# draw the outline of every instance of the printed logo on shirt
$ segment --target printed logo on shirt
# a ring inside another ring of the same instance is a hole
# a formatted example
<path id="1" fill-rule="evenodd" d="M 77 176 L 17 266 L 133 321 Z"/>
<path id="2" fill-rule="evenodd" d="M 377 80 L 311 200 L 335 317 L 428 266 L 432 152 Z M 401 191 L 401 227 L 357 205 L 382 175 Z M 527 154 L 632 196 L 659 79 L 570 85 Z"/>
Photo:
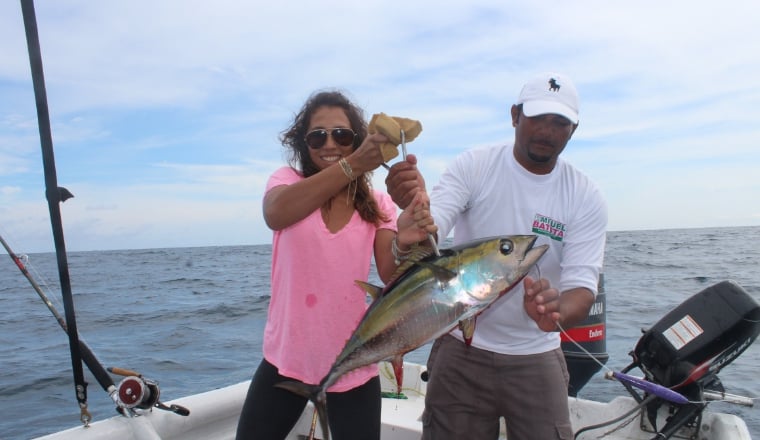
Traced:
<path id="1" fill-rule="evenodd" d="M 564 240 L 566 225 L 547 216 L 537 213 L 534 218 L 532 230 L 535 233 L 547 236 L 552 239 L 561 242 Z"/>

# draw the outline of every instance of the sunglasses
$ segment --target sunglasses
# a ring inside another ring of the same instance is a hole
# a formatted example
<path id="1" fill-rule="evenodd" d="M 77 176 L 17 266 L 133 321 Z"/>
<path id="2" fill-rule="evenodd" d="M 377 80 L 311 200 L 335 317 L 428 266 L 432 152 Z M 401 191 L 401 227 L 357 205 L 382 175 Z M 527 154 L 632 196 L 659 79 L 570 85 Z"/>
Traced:
<path id="1" fill-rule="evenodd" d="M 323 147 L 327 143 L 328 133 L 332 136 L 333 141 L 339 145 L 345 147 L 352 145 L 357 135 L 353 130 L 346 128 L 336 128 L 332 129 L 316 129 L 306 134 L 305 141 L 308 146 L 313 149 L 318 149 Z"/>

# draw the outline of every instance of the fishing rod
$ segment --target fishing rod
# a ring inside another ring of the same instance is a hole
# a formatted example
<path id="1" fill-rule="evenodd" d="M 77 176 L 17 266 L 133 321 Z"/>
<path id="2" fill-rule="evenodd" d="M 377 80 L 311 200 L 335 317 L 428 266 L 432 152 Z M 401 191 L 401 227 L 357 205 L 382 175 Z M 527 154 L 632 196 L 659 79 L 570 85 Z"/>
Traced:
<path id="1" fill-rule="evenodd" d="M 78 343 L 80 352 L 85 363 L 103 389 L 107 392 L 114 402 L 118 404 L 116 393 L 117 389 L 111 377 L 103 367 L 87 344 L 79 338 Z M 18 268 L 27 279 L 53 315 L 64 332 L 68 333 L 68 328 L 64 319 L 59 313 L 51 301 L 27 269 L 21 258 L 16 255 L 0 234 L 0 242 Z"/>
<path id="2" fill-rule="evenodd" d="M 68 336 L 75 387 L 75 395 L 80 407 L 80 419 L 87 427 L 92 418 L 87 408 L 87 383 L 84 379 L 82 363 L 86 364 L 109 395 L 116 403 L 119 410 L 123 415 L 134 416 L 134 408 L 147 409 L 154 407 L 171 411 L 184 416 L 189 415 L 189 410 L 178 405 L 167 406 L 160 402 L 158 384 L 130 370 L 112 369 L 115 374 L 127 375 L 116 388 L 113 381 L 86 344 L 79 339 L 76 324 L 73 299 L 61 215 L 60 204 L 73 196 L 68 189 L 58 186 L 53 147 L 49 113 L 46 94 L 40 44 L 33 0 L 20 0 L 28 49 L 38 120 L 46 189 L 46 196 L 48 203 L 57 259 L 57 263 L 65 315 L 64 321 L 41 290 L 37 290 Z M 34 286 L 39 287 L 31 278 L 22 262 L 12 252 L 3 239 L 3 244 L 16 264 Z"/>
<path id="3" fill-rule="evenodd" d="M 82 339 L 78 339 L 79 348 L 83 360 L 98 382 L 117 406 L 119 412 L 126 416 L 136 415 L 132 408 L 147 409 L 154 407 L 173 412 L 185 416 L 189 415 L 189 410 L 179 405 L 167 405 L 159 401 L 160 391 L 157 382 L 146 378 L 141 374 L 131 370 L 115 367 L 104 368 L 102 364 L 89 347 Z M 49 298 L 28 270 L 21 257 L 16 255 L 4 238 L 0 234 L 0 243 L 6 250 L 9 256 L 29 282 L 55 318 L 64 332 L 68 333 L 68 328 L 65 321 Z M 108 372 L 125 377 L 117 387 Z"/>
<path id="4" fill-rule="evenodd" d="M 81 414 L 80 419 L 87 426 L 92 418 L 87 409 L 87 383 L 84 378 L 82 360 L 74 310 L 74 306 L 68 267 L 61 215 L 60 204 L 72 195 L 67 189 L 58 187 L 53 148 L 49 113 L 46 94 L 40 44 L 33 0 L 20 0 L 28 49 L 37 113 L 46 188 L 46 196 L 48 203 L 59 272 L 70 352 L 75 385 L 75 395 L 80 407 Z"/>

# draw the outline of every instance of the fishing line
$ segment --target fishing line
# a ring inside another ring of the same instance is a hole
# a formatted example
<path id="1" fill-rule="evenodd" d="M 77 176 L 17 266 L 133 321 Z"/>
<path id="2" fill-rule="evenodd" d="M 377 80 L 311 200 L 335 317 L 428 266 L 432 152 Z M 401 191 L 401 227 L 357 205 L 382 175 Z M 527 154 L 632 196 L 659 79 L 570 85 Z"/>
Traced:
<path id="1" fill-rule="evenodd" d="M 45 277 L 37 268 L 32 261 L 28 254 L 15 254 L 8 240 L 3 237 L 8 237 L 7 231 L 3 228 L 0 228 L 3 232 L 0 236 L 0 243 L 5 249 L 9 256 L 14 262 L 22 273 L 26 271 L 30 273 L 31 279 L 27 278 L 36 291 L 39 288 L 38 295 L 48 307 L 58 321 L 63 323 L 64 331 L 66 331 L 65 322 L 57 311 L 55 306 L 62 307 L 53 295 Z"/>
<path id="2" fill-rule="evenodd" d="M 654 394 L 650 394 L 630 410 L 615 418 L 601 423 L 584 427 L 578 430 L 574 435 L 574 439 L 577 439 L 579 435 L 587 431 L 598 429 L 623 421 L 620 425 L 605 433 L 603 437 L 628 425 L 635 417 L 636 413 L 652 401 L 658 397 Z M 603 369 L 610 373 L 614 373 L 614 371 L 602 363 L 592 354 L 571 337 L 558 321 L 556 324 L 560 331 L 566 338 L 595 362 Z"/>
<path id="3" fill-rule="evenodd" d="M 558 320 L 556 324 L 560 331 L 567 339 L 569 341 L 583 352 L 603 369 L 604 369 L 611 373 L 613 370 L 608 367 L 603 363 L 597 359 L 594 355 L 585 349 L 582 345 L 575 341 L 563 327 Z"/>
<path id="4" fill-rule="evenodd" d="M 571 337 L 558 320 L 557 326 L 565 337 L 578 348 L 581 350 L 603 369 L 606 370 L 606 377 L 613 377 L 636 387 L 655 394 L 664 399 L 677 403 L 685 404 L 686 403 L 707 403 L 701 402 L 690 401 L 680 394 L 666 387 L 615 371 L 605 365 L 601 362 L 592 354 Z"/>
<path id="5" fill-rule="evenodd" d="M 56 298 L 44 274 L 40 272 L 33 261 L 28 254 L 24 253 L 20 254 L 15 254 L 12 249 L 18 248 L 14 245 L 10 245 L 16 241 L 11 239 L 5 228 L 0 227 L 1 234 L 0 235 L 0 242 L 6 250 L 11 258 L 16 264 L 21 263 L 22 267 L 18 268 L 22 270 L 26 270 L 31 274 L 32 278 L 37 285 L 35 289 L 45 290 L 42 295 L 38 294 L 43 301 L 53 313 L 54 317 L 61 322 L 62 318 L 56 309 L 62 307 L 61 303 Z M 14 257 L 20 261 L 15 262 Z"/>
<path id="6" fill-rule="evenodd" d="M 10 246 L 0 234 L 0 243 L 6 250 L 9 256 L 27 279 L 54 317 L 63 331 L 69 335 L 70 330 L 65 319 L 60 314 L 47 294 L 43 290 L 39 284 L 29 271 L 26 263 L 30 260 L 27 254 L 20 257 L 15 254 Z M 111 378 L 99 362 L 90 348 L 82 339 L 77 338 L 77 342 L 82 361 L 86 364 L 98 382 L 111 398 L 114 402 L 118 404 L 117 396 L 116 394 L 117 390 Z M 91 417 L 85 406 L 81 408 L 81 418 L 85 425 L 89 424 Z"/>
<path id="7" fill-rule="evenodd" d="M 630 424 L 636 417 L 636 413 L 652 401 L 658 397 L 650 393 L 644 400 L 622 415 L 614 419 L 601 423 L 584 427 L 580 429 L 574 434 L 574 438 L 577 439 L 579 435 L 587 431 L 598 429 L 611 425 L 618 422 L 623 421 L 621 424 L 606 432 L 599 438 L 604 437 Z"/>
<path id="8" fill-rule="evenodd" d="M 16 255 L 23 264 L 26 269 L 32 274 L 34 279 L 38 281 L 39 286 L 43 289 L 47 295 L 44 301 L 52 303 L 58 308 L 62 307 L 61 303 L 57 299 L 48 282 L 44 275 L 37 267 L 28 254 L 19 254 L 21 255 Z"/>

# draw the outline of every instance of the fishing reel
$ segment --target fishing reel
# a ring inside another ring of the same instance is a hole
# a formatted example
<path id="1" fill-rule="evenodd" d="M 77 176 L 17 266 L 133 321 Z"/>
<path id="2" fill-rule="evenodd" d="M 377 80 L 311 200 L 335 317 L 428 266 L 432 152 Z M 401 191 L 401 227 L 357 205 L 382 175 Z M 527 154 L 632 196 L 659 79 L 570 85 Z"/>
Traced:
<path id="1" fill-rule="evenodd" d="M 188 409 L 178 405 L 166 405 L 160 402 L 160 390 L 157 382 L 144 377 L 140 374 L 136 372 L 119 368 L 112 367 L 107 370 L 114 374 L 124 376 L 116 388 L 114 399 L 117 405 L 119 412 L 125 415 L 135 415 L 135 409 L 149 410 L 154 407 L 173 412 L 179 415 L 186 416 L 190 413 Z"/>

